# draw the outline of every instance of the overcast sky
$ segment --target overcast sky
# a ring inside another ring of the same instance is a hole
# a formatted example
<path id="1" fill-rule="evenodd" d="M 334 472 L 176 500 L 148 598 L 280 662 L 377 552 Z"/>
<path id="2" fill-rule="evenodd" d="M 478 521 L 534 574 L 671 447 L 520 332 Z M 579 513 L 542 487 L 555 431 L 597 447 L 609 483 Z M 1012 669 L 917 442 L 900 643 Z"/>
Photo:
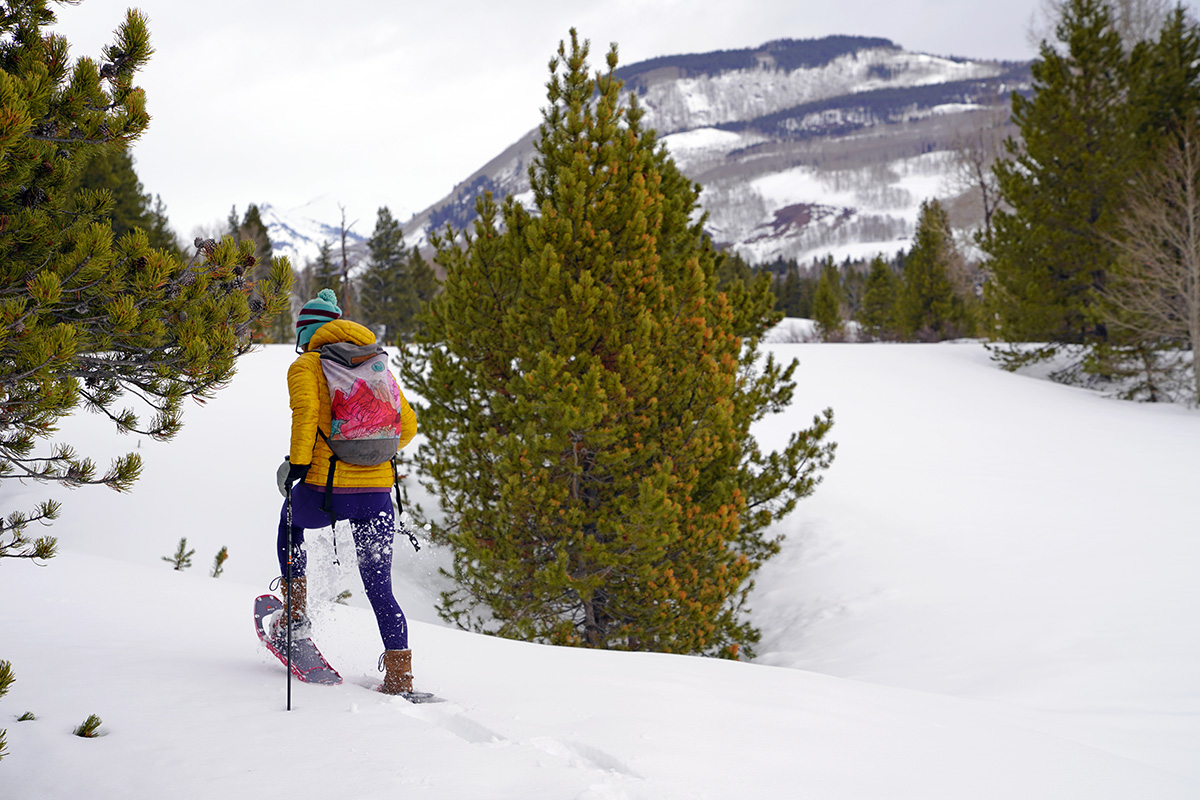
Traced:
<path id="1" fill-rule="evenodd" d="M 803 39 L 838 34 L 886 37 L 908 50 L 983 58 L 1028 59 L 1035 53 L 1027 31 L 1040 0 L 748 0 L 734 3 L 715 0 L 454 0 L 414 2 L 391 0 L 147 0 L 85 0 L 80 6 L 59 6 L 57 30 L 67 36 L 74 56 L 98 56 L 131 5 L 148 15 L 155 55 L 137 82 L 146 89 L 152 123 L 133 151 L 145 190 L 163 197 L 172 225 L 189 241 L 196 226 L 224 220 L 233 204 L 266 203 L 289 209 L 323 197 L 318 206 L 334 211 L 342 204 L 356 231 L 369 235 L 379 206 L 386 205 L 402 220 L 443 198 L 459 182 L 539 123 L 550 59 L 572 26 L 593 43 L 593 65 L 599 66 L 610 42 L 617 42 L 622 65 L 662 55 L 751 47 L 779 38 Z"/>

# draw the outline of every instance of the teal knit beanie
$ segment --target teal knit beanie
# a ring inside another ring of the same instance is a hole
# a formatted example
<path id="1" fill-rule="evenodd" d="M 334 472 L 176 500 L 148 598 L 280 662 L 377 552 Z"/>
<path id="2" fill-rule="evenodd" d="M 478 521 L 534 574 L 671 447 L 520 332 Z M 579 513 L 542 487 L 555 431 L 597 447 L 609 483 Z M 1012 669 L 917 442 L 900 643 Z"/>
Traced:
<path id="1" fill-rule="evenodd" d="M 336 294 L 330 289 L 326 288 L 321 290 L 316 297 L 304 305 L 297 319 L 296 325 L 297 335 L 296 349 L 302 352 L 317 329 L 326 323 L 340 318 L 342 313 L 337 304 Z"/>

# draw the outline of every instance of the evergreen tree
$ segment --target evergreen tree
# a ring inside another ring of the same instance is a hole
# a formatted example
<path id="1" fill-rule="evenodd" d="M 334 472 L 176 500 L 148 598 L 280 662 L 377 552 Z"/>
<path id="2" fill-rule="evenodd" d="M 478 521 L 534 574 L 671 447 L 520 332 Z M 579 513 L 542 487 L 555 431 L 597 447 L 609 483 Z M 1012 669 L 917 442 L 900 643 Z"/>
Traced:
<path id="1" fill-rule="evenodd" d="M 416 307 L 424 311 L 438 292 L 440 285 L 437 274 L 421 254 L 420 249 L 413 247 L 408 253 L 408 282 L 413 285 L 413 290 L 416 297 Z M 420 313 L 415 321 L 415 330 L 421 330 Z"/>
<path id="2" fill-rule="evenodd" d="M 1045 41 L 1033 66 L 1034 90 L 1031 98 L 1013 94 L 1013 117 L 1023 140 L 1006 142 L 1008 157 L 996 163 L 995 171 L 1002 196 L 1011 209 L 996 212 L 991 239 L 981 242 L 991 256 L 987 300 L 998 321 L 996 335 L 1007 343 L 1048 342 L 1031 357 L 1049 357 L 1063 344 L 1089 344 L 1103 339 L 1107 331 L 1096 323 L 1093 313 L 1096 287 L 1102 286 L 1116 256 L 1110 237 L 1115 231 L 1122 190 L 1138 152 L 1126 104 L 1127 60 L 1103 0 L 1068 0 L 1056 30 L 1061 49 Z M 1030 357 L 1011 347 L 1004 360 L 1013 367 Z"/>
<path id="3" fill-rule="evenodd" d="M 236 242 L 239 238 L 240 221 L 235 203 L 231 208 L 226 221 L 226 228 L 223 235 L 233 238 Z"/>
<path id="4" fill-rule="evenodd" d="M 442 506 L 444 519 L 432 525 L 433 537 L 451 548 L 456 587 L 442 596 L 441 614 L 465 627 L 558 644 L 733 656 L 757 637 L 742 613 L 753 572 L 779 547 L 765 528 L 813 489 L 834 450 L 824 439 L 832 424 L 831 411 L 794 436 L 782 452 L 762 454 L 750 434 L 750 424 L 790 401 L 793 368 L 758 362 L 753 337 L 743 341 L 734 331 L 761 331 L 774 319 L 769 296 L 737 310 L 716 286 L 718 253 L 693 217 L 698 193 L 642 123 L 637 98 L 621 101 L 615 45 L 607 57 L 608 71 L 589 76 L 586 45 L 573 32 L 554 60 L 531 179 L 536 214 L 509 198 L 498 208 L 487 193 L 478 201 L 474 231 L 457 246 L 450 230 L 436 242 L 446 281 L 424 318 L 427 329 L 402 356 L 401 373 L 427 405 L 419 411 L 427 438 L 415 459 Z"/>
<path id="5" fill-rule="evenodd" d="M 267 226 L 262 219 L 259 207 L 255 204 L 250 204 L 247 208 L 245 214 L 236 231 L 236 240 L 241 241 L 251 241 L 254 245 L 254 253 L 259 265 L 269 265 L 273 259 L 273 246 L 270 239 Z"/>
<path id="6" fill-rule="evenodd" d="M 367 243 L 369 255 L 366 268 L 359 279 L 360 318 L 363 323 L 374 328 L 384 328 L 383 339 L 393 341 L 403 333 L 410 332 L 417 309 L 415 294 L 408 278 L 408 255 L 401 226 L 385 205 L 378 209 L 375 229 Z"/>
<path id="7" fill-rule="evenodd" d="M 166 206 L 160 195 L 155 195 L 153 204 L 149 209 L 145 230 L 151 247 L 163 250 L 179 258 L 183 258 L 183 250 L 175 233 L 171 227 L 167 215 Z"/>
<path id="8" fill-rule="evenodd" d="M 72 198 L 81 190 L 109 193 L 112 204 L 104 215 L 109 221 L 116 239 L 138 228 L 145 230 L 152 247 L 165 250 L 178 257 L 182 257 L 182 251 L 174 233 L 170 228 L 165 205 L 160 197 L 152 197 L 145 192 L 135 170 L 133 157 L 125 147 L 117 145 L 96 148 L 94 153 L 84 155 L 85 162 L 66 190 L 67 197 Z M 74 211 L 74 202 L 67 203 Z"/>
<path id="9" fill-rule="evenodd" d="M 277 265 L 259 300 L 249 298 L 246 272 L 255 266 L 253 254 L 228 242 L 198 241 L 198 254 L 187 263 L 151 246 L 145 231 L 137 227 L 115 238 L 109 216 L 114 206 L 110 190 L 81 189 L 72 197 L 71 190 L 89 156 L 128 146 L 149 124 L 143 92 L 132 81 L 151 53 L 144 15 L 131 10 L 99 63 L 86 57 L 70 65 L 66 40 L 42 30 L 56 21 L 45 0 L 9 1 L 0 12 L 0 209 L 0 381 L 0 480 L 53 481 L 68 485 L 101 484 L 126 491 L 140 473 L 141 461 L 135 453 L 117 459 L 105 474 L 97 474 L 95 463 L 61 441 L 39 454 L 36 445 L 55 436 L 57 421 L 80 405 L 111 418 L 120 432 L 136 431 L 166 441 L 180 428 L 183 399 L 209 397 L 233 377 L 237 357 L 250 350 L 249 328 L 256 319 L 276 312 L 287 290 L 286 261 Z M 54 553 L 48 536 L 31 543 L 23 537 L 29 521 L 53 519 L 59 507 L 49 500 L 32 513 L 14 512 L 0 523 L 0 556 L 45 558 Z M 154 417 L 144 426 L 132 410 L 113 407 L 128 391 L 152 405 Z"/>
<path id="10" fill-rule="evenodd" d="M 1177 7 L 1168 17 L 1156 40 L 1141 42 L 1130 56 L 1130 115 L 1138 140 L 1143 143 L 1143 168 L 1151 169 L 1161 162 L 1160 151 L 1180 145 L 1188 134 L 1189 124 L 1200 118 L 1200 26 L 1190 18 L 1182 7 Z"/>
<path id="11" fill-rule="evenodd" d="M 859 316 L 859 321 L 866 336 L 872 339 L 891 339 L 897 337 L 896 308 L 901 288 L 900 279 L 882 258 L 877 256 L 872 262 L 866 281 L 862 309 Z"/>
<path id="12" fill-rule="evenodd" d="M 334 259 L 331 240 L 324 240 L 320 246 L 316 260 L 306 265 L 307 278 L 306 282 L 310 289 L 309 295 L 313 295 L 322 288 L 332 288 L 340 298 L 342 294 L 341 277 L 341 266 Z"/>
<path id="13" fill-rule="evenodd" d="M 958 257 L 946 212 L 937 200 L 928 200 L 921 204 L 913 247 L 906 260 L 903 283 L 896 306 L 896 318 L 904 338 L 925 341 L 935 341 L 962 336 L 968 332 L 966 308 L 955 292 L 949 276 L 952 262 Z"/>
<path id="14" fill-rule="evenodd" d="M 260 208 L 255 204 L 250 204 L 236 230 L 235 241 L 252 243 L 257 264 L 253 274 L 255 281 L 266 280 L 269 276 L 271 266 L 274 260 L 273 246 L 270 239 L 268 228 L 262 218 Z M 274 343 L 283 343 L 292 342 L 295 337 L 290 302 L 267 323 L 256 325 L 254 329 L 255 340 Z"/>
<path id="15" fill-rule="evenodd" d="M 148 209 L 147 198 L 142 184 L 135 171 L 133 158 L 128 150 L 118 145 L 98 149 L 87 160 L 68 191 L 71 196 L 81 189 L 97 191 L 104 190 L 112 195 L 112 204 L 106 216 L 110 222 L 114 236 L 118 238 L 137 227 L 145 228 Z"/>
<path id="16" fill-rule="evenodd" d="M 785 272 L 777 282 L 776 297 L 777 295 L 776 308 L 787 317 L 797 317 L 801 316 L 798 311 L 800 296 L 800 279 L 796 265 L 792 263 L 787 267 Z"/>
<path id="17" fill-rule="evenodd" d="M 725 293 L 733 308 L 735 318 L 747 320 L 746 329 L 736 330 L 734 334 L 742 337 L 754 335 L 765 326 L 774 326 L 784 316 L 775 307 L 775 300 L 769 274 L 756 274 L 742 257 L 733 251 L 724 251 L 718 255 L 716 270 L 716 290 Z M 763 317 L 756 309 L 771 308 L 773 312 Z"/>
<path id="18" fill-rule="evenodd" d="M 786 262 L 777 262 L 769 268 L 777 275 L 772 287 L 776 298 L 774 308 L 784 316 L 807 319 L 813 318 L 813 302 L 816 291 L 817 279 L 808 275 L 806 271 L 802 271 L 798 264 L 794 260 Z"/>
<path id="19" fill-rule="evenodd" d="M 843 319 L 840 310 L 839 293 L 840 280 L 837 267 L 830 262 L 822 269 L 813 303 L 813 318 L 816 324 L 816 329 L 823 341 L 843 341 L 845 332 Z"/>
<path id="20" fill-rule="evenodd" d="M 11 662 L 4 660 L 0 660 L 0 700 L 6 695 L 15 681 L 15 676 L 12 669 Z M 7 754 L 6 737 L 6 729 L 0 729 L 0 761 Z"/>
<path id="21" fill-rule="evenodd" d="M 1121 257 L 1113 261 L 1100 292 L 1095 315 L 1107 332 L 1106 340 L 1092 347 L 1084 364 L 1091 373 L 1120 382 L 1120 397 L 1153 401 L 1169 398 L 1173 377 L 1189 359 L 1180 357 L 1180 350 L 1194 350 L 1200 317 L 1196 317 L 1195 258 L 1195 132 L 1200 114 L 1200 30 L 1180 7 L 1168 16 L 1156 40 L 1138 42 L 1129 59 L 1128 114 L 1139 145 L 1137 169 L 1122 188 L 1117 235 L 1108 241 Z"/>

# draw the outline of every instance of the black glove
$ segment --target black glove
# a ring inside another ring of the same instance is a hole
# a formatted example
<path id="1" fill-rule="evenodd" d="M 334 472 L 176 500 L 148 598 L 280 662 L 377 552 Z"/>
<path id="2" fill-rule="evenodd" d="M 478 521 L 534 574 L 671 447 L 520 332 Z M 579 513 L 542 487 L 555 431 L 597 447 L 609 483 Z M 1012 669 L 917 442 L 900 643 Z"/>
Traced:
<path id="1" fill-rule="evenodd" d="M 277 485 L 282 496 L 288 497 L 294 484 L 299 481 L 303 480 L 312 464 L 291 464 L 289 457 L 285 457 L 277 471 Z"/>

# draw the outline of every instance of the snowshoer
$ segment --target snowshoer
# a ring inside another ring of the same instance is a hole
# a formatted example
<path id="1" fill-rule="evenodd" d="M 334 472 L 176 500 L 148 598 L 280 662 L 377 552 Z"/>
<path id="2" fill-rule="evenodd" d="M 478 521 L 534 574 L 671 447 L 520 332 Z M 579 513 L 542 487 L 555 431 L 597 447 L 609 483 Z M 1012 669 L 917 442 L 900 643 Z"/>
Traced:
<path id="1" fill-rule="evenodd" d="M 293 636 L 306 636 L 306 554 L 302 546 L 305 529 L 327 527 L 334 521 L 349 520 L 364 588 L 376 618 L 385 649 L 379 666 L 386 674 L 380 691 L 393 695 L 413 692 L 412 662 L 406 619 L 392 592 L 391 571 L 395 523 L 390 491 L 396 478 L 391 461 L 365 466 L 334 459 L 327 439 L 333 434 L 330 390 L 322 368 L 319 348 L 337 342 L 369 346 L 377 341 L 373 332 L 358 323 L 343 319 L 334 291 L 325 289 L 303 306 L 296 323 L 298 356 L 289 368 L 287 377 L 292 417 L 290 453 L 278 473 L 281 492 L 291 500 L 292 579 L 279 578 L 285 601 L 290 593 Z M 406 445 L 416 434 L 416 417 L 401 392 L 399 398 L 400 448 Z M 281 575 L 286 577 L 289 535 L 286 499 L 279 522 L 277 546 Z M 286 636 L 287 611 L 279 611 L 272 624 L 275 633 Z"/>

